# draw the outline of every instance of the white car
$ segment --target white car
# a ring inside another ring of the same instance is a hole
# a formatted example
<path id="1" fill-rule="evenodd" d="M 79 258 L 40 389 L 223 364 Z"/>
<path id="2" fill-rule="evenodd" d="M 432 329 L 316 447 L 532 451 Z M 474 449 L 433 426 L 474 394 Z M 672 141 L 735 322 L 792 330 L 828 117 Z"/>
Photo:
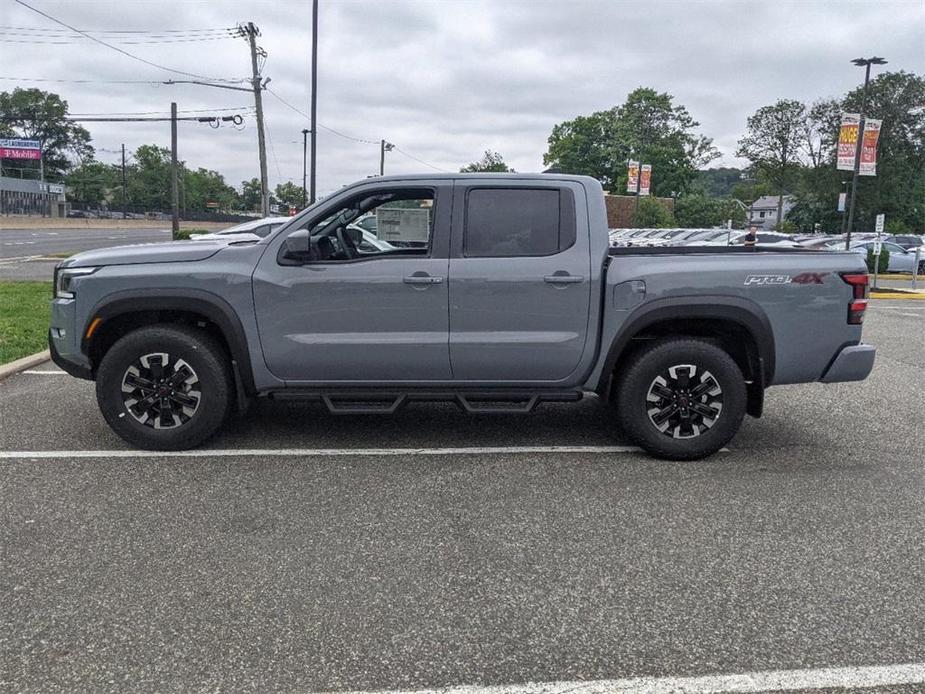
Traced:
<path id="1" fill-rule="evenodd" d="M 888 272 L 907 273 L 912 274 L 915 264 L 915 249 L 908 251 L 898 244 L 884 241 L 881 248 L 889 252 Z M 858 244 L 853 244 L 849 250 L 858 253 L 866 255 L 868 250 L 873 248 L 875 241 L 866 241 Z M 920 253 L 919 267 L 918 274 L 925 274 L 925 260 Z"/>
<path id="2" fill-rule="evenodd" d="M 246 222 L 215 232 L 204 234 L 193 234 L 190 236 L 191 240 L 229 240 L 229 237 L 244 235 L 248 237 L 254 236 L 258 238 L 264 238 L 284 224 L 292 219 L 288 217 L 267 217 Z"/>

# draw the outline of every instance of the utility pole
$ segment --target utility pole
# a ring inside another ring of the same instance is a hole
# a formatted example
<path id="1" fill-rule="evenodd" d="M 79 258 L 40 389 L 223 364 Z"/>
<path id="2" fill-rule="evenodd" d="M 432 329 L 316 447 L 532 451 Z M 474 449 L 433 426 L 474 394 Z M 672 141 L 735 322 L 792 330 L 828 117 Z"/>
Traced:
<path id="1" fill-rule="evenodd" d="M 261 79 L 258 67 L 258 55 L 265 58 L 267 53 L 256 45 L 256 39 L 259 34 L 259 28 L 249 21 L 242 29 L 248 38 L 251 53 L 252 73 L 252 85 L 255 101 L 261 187 L 261 210 L 264 217 L 269 216 L 269 197 L 265 135 L 262 99 L 262 88 Z"/>
<path id="2" fill-rule="evenodd" d="M 126 209 L 126 181 L 125 158 L 125 146 L 123 142 L 121 149 L 121 169 L 122 191 L 122 216 L 123 220 L 127 218 Z"/>
<path id="3" fill-rule="evenodd" d="M 850 198 L 847 217 L 846 250 L 850 248 L 851 236 L 853 227 L 859 169 L 865 123 L 865 113 L 867 106 L 867 97 L 870 74 L 870 69 L 872 64 L 882 65 L 888 62 L 880 57 L 866 58 L 858 58 L 851 61 L 857 66 L 866 66 L 865 77 L 862 95 L 862 105 L 858 127 Z"/>
<path id="4" fill-rule="evenodd" d="M 310 130 L 306 129 L 302 129 L 303 139 L 303 167 L 302 190 L 302 208 L 304 209 L 307 204 L 306 174 L 307 168 L 307 136 Z"/>
<path id="5" fill-rule="evenodd" d="M 382 176 L 384 175 L 384 170 L 385 152 L 390 151 L 394 148 L 393 144 L 388 142 L 383 139 L 380 142 L 380 158 L 379 175 Z"/>
<path id="6" fill-rule="evenodd" d="M 172 215 L 172 238 L 176 240 L 179 230 L 179 208 L 178 185 L 178 167 L 177 144 L 177 103 L 172 101 L 171 106 L 171 193 Z"/>
<path id="7" fill-rule="evenodd" d="M 311 64 L 311 95 L 310 110 L 311 132 L 312 136 L 311 141 L 310 168 L 311 173 L 310 182 L 309 204 L 313 204 L 316 200 L 316 178 L 317 122 L 317 70 L 318 36 L 318 14 L 319 4 L 318 0 L 313 0 L 312 7 L 312 41 Z"/>

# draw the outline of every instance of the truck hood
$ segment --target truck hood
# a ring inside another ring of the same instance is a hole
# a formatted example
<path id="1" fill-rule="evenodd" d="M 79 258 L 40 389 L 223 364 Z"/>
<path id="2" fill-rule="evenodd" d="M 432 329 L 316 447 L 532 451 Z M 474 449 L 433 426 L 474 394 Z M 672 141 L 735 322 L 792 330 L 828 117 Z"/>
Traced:
<path id="1" fill-rule="evenodd" d="M 62 267 L 91 267 L 121 265 L 176 262 L 188 262 L 204 260 L 214 255 L 220 250 L 228 246 L 229 241 L 186 241 L 118 246 L 81 252 L 63 261 Z"/>

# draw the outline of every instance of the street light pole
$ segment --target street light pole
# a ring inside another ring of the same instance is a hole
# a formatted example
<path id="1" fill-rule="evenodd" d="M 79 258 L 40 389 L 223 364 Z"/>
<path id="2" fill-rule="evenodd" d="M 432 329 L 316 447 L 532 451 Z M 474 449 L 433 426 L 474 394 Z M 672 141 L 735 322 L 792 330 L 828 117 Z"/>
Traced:
<path id="1" fill-rule="evenodd" d="M 853 65 L 866 67 L 862 98 L 862 104 L 858 126 L 850 198 L 847 217 L 846 250 L 850 248 L 851 236 L 853 227 L 859 169 L 865 123 L 865 113 L 867 106 L 867 98 L 871 64 L 882 65 L 888 62 L 882 58 L 877 56 L 869 58 L 859 58 L 852 60 Z"/>
<path id="2" fill-rule="evenodd" d="M 383 139 L 380 142 L 380 158 L 379 175 L 382 176 L 384 175 L 384 170 L 385 152 L 390 151 L 394 148 L 393 144 L 388 142 Z"/>
<path id="3" fill-rule="evenodd" d="M 307 202 L 306 175 L 307 177 L 307 136 L 310 130 L 306 129 L 302 129 L 303 139 L 303 167 L 302 190 L 302 204 L 303 210 L 306 206 Z"/>
<path id="4" fill-rule="evenodd" d="M 311 128 L 310 181 L 309 204 L 314 204 L 316 197 L 316 164 L 317 134 L 318 130 L 317 123 L 317 61 L 318 39 L 318 0 L 313 0 L 312 7 L 312 41 L 311 64 L 311 93 L 310 114 Z"/>

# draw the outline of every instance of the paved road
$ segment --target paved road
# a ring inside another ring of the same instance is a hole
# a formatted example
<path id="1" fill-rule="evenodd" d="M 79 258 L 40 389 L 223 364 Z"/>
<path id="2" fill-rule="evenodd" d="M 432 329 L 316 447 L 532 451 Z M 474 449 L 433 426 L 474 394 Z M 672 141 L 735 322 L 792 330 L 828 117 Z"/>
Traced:
<path id="1" fill-rule="evenodd" d="M 124 457 L 0 458 L 0 544 L 0 691 L 301 691 L 504 684 L 925 662 L 925 305 L 881 301 L 870 310 L 866 333 L 880 350 L 875 371 L 866 383 L 772 388 L 763 419 L 748 421 L 727 452 L 701 463 L 661 463 L 640 454 L 499 452 L 359 456 L 357 448 L 623 445 L 608 410 L 595 402 L 545 406 L 533 416 L 468 416 L 441 405 L 415 405 L 392 417 L 335 417 L 314 406 L 263 402 L 224 431 L 199 458 L 177 459 L 144 452 Z M 0 384 L 0 450 L 126 450 L 95 410 L 92 384 L 60 375 L 22 374 Z M 226 452 L 250 448 L 317 450 L 275 457 Z M 882 691 L 922 691 L 923 684 Z"/>
<path id="2" fill-rule="evenodd" d="M 0 229 L 0 279 L 27 279 L 36 280 L 51 279 L 54 267 L 59 260 L 45 261 L 37 259 L 46 254 L 71 253 L 86 250 L 126 244 L 159 242 L 170 240 L 170 229 L 144 229 L 132 228 L 92 229 L 69 228 L 65 229 Z"/>

